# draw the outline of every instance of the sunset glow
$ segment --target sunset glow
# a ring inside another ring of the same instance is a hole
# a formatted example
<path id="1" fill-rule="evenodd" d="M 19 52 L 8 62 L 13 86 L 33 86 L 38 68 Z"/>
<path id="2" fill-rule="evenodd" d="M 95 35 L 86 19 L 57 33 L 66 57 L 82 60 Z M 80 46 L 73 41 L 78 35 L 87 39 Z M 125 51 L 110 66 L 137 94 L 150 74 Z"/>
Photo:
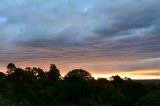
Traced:
<path id="1" fill-rule="evenodd" d="M 29 66 L 32 67 L 39 67 L 46 71 L 48 71 L 50 64 L 56 64 L 60 70 L 62 75 L 64 75 L 68 72 L 74 69 L 83 69 L 89 71 L 95 78 L 102 77 L 110 78 L 113 75 L 119 75 L 122 77 L 129 77 L 133 79 L 160 79 L 160 4 L 160 0 L 118 0 L 114 1 L 110 0 L 0 0 L 0 71 L 6 72 L 6 67 L 9 63 L 13 63 L 18 67 L 24 68 Z"/>
<path id="2" fill-rule="evenodd" d="M 128 77 L 132 79 L 160 79 L 160 75 L 159 70 L 151 70 L 145 71 L 141 70 L 139 71 L 125 72 L 111 72 L 107 74 L 108 73 L 104 74 L 96 74 L 96 73 L 92 75 L 96 78 L 108 78 L 108 79 L 112 76 L 118 75 L 122 77 L 123 78 Z"/>

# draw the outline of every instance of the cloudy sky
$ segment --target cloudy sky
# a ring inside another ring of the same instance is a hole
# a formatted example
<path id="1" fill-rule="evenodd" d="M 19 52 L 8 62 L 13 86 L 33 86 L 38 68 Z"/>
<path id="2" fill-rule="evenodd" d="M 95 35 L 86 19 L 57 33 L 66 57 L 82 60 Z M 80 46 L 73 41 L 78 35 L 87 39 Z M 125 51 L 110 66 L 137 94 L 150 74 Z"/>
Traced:
<path id="1" fill-rule="evenodd" d="M 160 0 L 0 0 L 0 71 L 6 72 L 6 65 L 11 62 L 15 63 L 19 67 L 33 66 L 42 68 L 47 71 L 50 63 L 55 63 L 60 70 L 62 74 L 64 74 L 72 69 L 81 68 L 91 72 L 96 77 L 107 77 L 113 74 L 118 74 L 122 76 L 128 76 L 132 78 L 160 78 L 160 6 Z"/>

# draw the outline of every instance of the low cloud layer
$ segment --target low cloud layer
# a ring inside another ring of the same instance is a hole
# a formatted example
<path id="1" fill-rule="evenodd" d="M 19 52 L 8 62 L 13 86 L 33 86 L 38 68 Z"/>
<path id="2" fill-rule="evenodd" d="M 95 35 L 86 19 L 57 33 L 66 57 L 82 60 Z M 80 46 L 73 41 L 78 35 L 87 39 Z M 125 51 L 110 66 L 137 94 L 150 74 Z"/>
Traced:
<path id="1" fill-rule="evenodd" d="M 19 64 L 26 63 L 29 65 L 33 65 L 36 61 L 40 64 L 51 63 L 56 63 L 64 67 L 65 70 L 76 68 L 82 68 L 90 70 L 104 71 L 110 70 L 115 71 L 115 70 L 124 71 L 155 69 L 158 70 L 160 69 L 160 14 L 160 0 L 115 0 L 114 2 L 111 0 L 80 0 L 82 1 L 74 0 L 28 0 L 1 0 L 0 3 L 0 56 L 1 62 L 0 60 L 1 67 L 11 62 Z M 44 66 L 38 66 L 44 68 Z"/>

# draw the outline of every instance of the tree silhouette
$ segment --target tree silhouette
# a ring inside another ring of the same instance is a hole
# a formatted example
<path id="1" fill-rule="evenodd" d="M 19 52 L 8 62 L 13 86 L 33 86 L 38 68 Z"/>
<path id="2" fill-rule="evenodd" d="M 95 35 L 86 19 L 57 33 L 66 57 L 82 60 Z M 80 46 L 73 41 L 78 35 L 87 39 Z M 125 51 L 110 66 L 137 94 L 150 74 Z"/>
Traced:
<path id="1" fill-rule="evenodd" d="M 110 80 L 106 78 L 102 78 L 94 79 L 90 73 L 84 70 L 80 69 L 75 69 L 68 72 L 63 78 L 55 64 L 51 64 L 50 69 L 47 73 L 40 68 L 32 67 L 28 67 L 24 69 L 20 68 L 16 68 L 16 67 L 13 63 L 9 63 L 7 67 L 7 74 L 0 72 L 0 106 L 160 106 L 160 98 L 159 94 L 160 89 L 160 85 L 152 84 L 146 84 L 138 83 L 128 77 L 122 78 L 118 75 L 110 77 Z"/>
<path id="2" fill-rule="evenodd" d="M 7 67 L 8 70 L 7 71 L 8 74 L 12 73 L 16 70 L 16 66 L 12 63 L 9 63 Z"/>
<path id="3" fill-rule="evenodd" d="M 115 83 L 122 83 L 123 81 L 123 79 L 119 76 L 118 75 L 110 77 L 110 80 L 114 82 Z"/>
<path id="4" fill-rule="evenodd" d="M 160 91 L 155 91 L 157 92 L 152 92 L 140 98 L 140 100 L 133 106 L 160 106 Z"/>
<path id="5" fill-rule="evenodd" d="M 126 77 L 124 77 L 124 80 L 127 81 L 132 81 L 130 78 Z"/>
<path id="6" fill-rule="evenodd" d="M 33 67 L 35 68 L 31 69 L 31 70 L 33 74 L 36 79 L 41 79 L 46 78 L 46 75 L 44 71 L 40 68 Z M 29 68 L 29 70 L 30 70 L 30 69 Z"/>
<path id="7" fill-rule="evenodd" d="M 6 79 L 6 75 L 2 72 L 0 72 L 0 81 L 2 81 Z"/>
<path id="8" fill-rule="evenodd" d="M 71 81 L 74 80 L 72 81 L 80 79 L 89 80 L 94 79 L 89 72 L 86 71 L 81 69 L 75 69 L 67 73 L 65 77 L 64 78 L 65 80 L 69 80 Z"/>
<path id="9" fill-rule="evenodd" d="M 49 79 L 55 81 L 59 80 L 61 75 L 60 76 L 59 68 L 58 70 L 55 64 L 51 64 L 50 67 L 50 69 L 48 73 L 47 74 Z"/>

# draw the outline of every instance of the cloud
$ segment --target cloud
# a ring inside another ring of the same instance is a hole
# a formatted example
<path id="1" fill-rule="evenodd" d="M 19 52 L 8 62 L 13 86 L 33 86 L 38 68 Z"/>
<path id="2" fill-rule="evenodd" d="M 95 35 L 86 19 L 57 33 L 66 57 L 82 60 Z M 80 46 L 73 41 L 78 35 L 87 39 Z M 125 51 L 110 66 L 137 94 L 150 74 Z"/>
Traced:
<path id="1" fill-rule="evenodd" d="M 90 70 L 100 70 L 98 71 L 107 70 L 122 70 L 129 71 L 141 69 L 160 69 L 160 61 L 145 62 L 141 60 L 160 58 L 160 39 L 159 34 L 160 25 L 159 0 L 140 0 L 142 1 L 134 0 L 129 1 L 127 0 L 118 0 L 114 1 L 108 0 L 84 0 L 80 1 L 74 0 L 36 0 L 38 1 L 30 0 L 16 0 L 12 1 L 8 0 L 1 0 L 0 7 L 0 43 L 1 41 L 0 50 L 0 56 L 1 60 L 0 64 L 6 64 L 12 61 L 16 63 L 27 62 L 31 64 L 35 62 L 55 62 L 62 64 L 66 64 L 65 68 L 69 70 L 72 67 L 86 68 Z"/>
<path id="2" fill-rule="evenodd" d="M 158 10 L 159 8 L 160 7 L 156 6 L 155 7 L 156 3 L 159 3 L 159 1 L 150 2 L 148 1 L 137 3 L 139 4 L 138 6 L 136 2 L 132 2 L 127 4 L 128 3 L 124 3 L 124 5 L 118 5 L 115 11 L 115 9 L 114 8 L 110 14 L 109 12 L 110 16 L 106 16 L 109 14 L 107 12 L 103 14 L 106 17 L 103 19 L 99 21 L 101 22 L 97 24 L 99 25 L 95 28 L 95 32 L 97 33 L 108 37 L 109 36 L 115 36 L 124 34 L 122 32 L 135 30 L 138 29 L 144 29 L 153 26 L 159 22 L 159 18 L 160 14 Z M 151 4 L 146 4 L 149 3 Z M 143 8 L 142 6 L 143 4 Z"/>

